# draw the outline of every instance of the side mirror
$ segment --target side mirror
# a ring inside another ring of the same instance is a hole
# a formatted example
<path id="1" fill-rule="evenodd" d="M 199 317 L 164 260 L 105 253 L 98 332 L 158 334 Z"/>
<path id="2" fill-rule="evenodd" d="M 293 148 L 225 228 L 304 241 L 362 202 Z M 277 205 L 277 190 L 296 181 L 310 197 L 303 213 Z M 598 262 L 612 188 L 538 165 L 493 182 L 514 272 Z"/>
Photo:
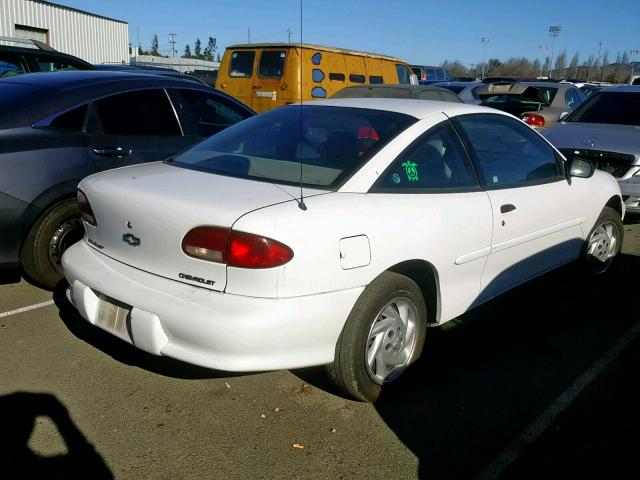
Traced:
<path id="1" fill-rule="evenodd" d="M 564 120 L 569 114 L 569 112 L 562 112 L 558 117 L 558 122 L 560 122 Z"/>
<path id="2" fill-rule="evenodd" d="M 574 177 L 585 178 L 589 178 L 594 175 L 595 169 L 595 165 L 588 160 L 581 158 L 576 157 L 568 158 L 568 166 L 569 176 Z"/>
<path id="3" fill-rule="evenodd" d="M 415 73 L 411 73 L 413 74 L 410 74 L 410 84 L 413 85 L 419 85 L 419 82 L 418 77 Z"/>

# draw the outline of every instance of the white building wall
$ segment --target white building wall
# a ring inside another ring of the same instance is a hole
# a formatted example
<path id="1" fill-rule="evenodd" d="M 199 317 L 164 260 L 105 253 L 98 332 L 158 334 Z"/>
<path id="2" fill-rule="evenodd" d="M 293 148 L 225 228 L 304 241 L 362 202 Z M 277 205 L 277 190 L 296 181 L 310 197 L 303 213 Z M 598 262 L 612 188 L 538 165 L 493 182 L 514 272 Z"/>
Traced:
<path id="1" fill-rule="evenodd" d="M 129 63 L 129 50 L 128 23 L 93 15 L 62 6 L 45 2 L 30 0 L 0 0 L 0 36 L 15 37 L 15 24 L 47 30 L 49 45 L 59 51 L 76 56 L 94 64 L 107 63 Z"/>

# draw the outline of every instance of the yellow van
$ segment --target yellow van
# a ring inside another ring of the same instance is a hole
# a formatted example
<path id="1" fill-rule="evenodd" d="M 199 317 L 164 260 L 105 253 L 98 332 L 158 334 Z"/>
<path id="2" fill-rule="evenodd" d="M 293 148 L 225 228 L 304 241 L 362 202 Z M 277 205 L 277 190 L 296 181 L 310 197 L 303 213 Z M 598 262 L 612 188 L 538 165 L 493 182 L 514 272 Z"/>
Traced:
<path id="1" fill-rule="evenodd" d="M 216 84 L 217 88 L 243 102 L 257 112 L 263 112 L 288 103 L 326 98 L 345 87 L 362 84 L 402 84 L 417 83 L 417 78 L 407 63 L 397 58 L 377 54 L 308 44 L 270 43 L 234 45 L 227 48 L 221 62 Z"/>

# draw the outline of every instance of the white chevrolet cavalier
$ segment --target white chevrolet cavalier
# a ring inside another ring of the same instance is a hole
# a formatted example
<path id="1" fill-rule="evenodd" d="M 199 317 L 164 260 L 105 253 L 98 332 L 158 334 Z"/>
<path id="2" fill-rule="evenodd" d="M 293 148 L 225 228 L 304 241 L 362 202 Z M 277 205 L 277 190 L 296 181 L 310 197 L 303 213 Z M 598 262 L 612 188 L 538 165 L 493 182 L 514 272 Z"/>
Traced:
<path id="1" fill-rule="evenodd" d="M 577 258 L 595 273 L 603 273 L 621 248 L 624 210 L 617 181 L 580 158 L 569 162 L 536 132 L 510 115 L 482 107 L 441 102 L 377 99 L 345 99 L 282 107 L 241 122 L 165 162 L 116 169 L 86 178 L 80 183 L 78 197 L 86 231 L 85 239 L 67 250 L 61 263 L 69 283 L 68 298 L 85 319 L 143 350 L 201 366 L 230 371 L 253 371 L 326 365 L 335 385 L 354 397 L 374 402 L 384 384 L 396 378 L 422 354 L 427 326 L 440 325 L 512 287 Z"/>

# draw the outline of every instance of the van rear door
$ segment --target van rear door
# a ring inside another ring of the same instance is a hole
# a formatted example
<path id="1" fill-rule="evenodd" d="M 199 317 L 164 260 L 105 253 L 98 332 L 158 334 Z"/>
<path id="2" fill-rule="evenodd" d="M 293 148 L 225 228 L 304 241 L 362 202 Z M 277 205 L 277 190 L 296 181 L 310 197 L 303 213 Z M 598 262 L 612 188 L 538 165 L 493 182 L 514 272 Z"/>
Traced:
<path id="1" fill-rule="evenodd" d="M 247 106 L 252 107 L 252 101 L 256 59 L 256 51 L 247 49 L 240 49 L 236 50 L 228 51 L 224 54 L 229 55 L 229 59 L 226 74 L 229 80 L 222 80 L 219 86 L 224 92 L 243 102 Z M 221 68 L 224 68 L 224 61 Z"/>
<path id="2" fill-rule="evenodd" d="M 257 64 L 257 70 L 254 76 L 253 89 L 252 108 L 258 113 L 270 110 L 282 104 L 282 99 L 283 91 L 280 86 L 286 81 L 286 73 L 287 57 L 291 50 L 287 49 L 268 49 L 259 51 L 259 56 Z"/>

